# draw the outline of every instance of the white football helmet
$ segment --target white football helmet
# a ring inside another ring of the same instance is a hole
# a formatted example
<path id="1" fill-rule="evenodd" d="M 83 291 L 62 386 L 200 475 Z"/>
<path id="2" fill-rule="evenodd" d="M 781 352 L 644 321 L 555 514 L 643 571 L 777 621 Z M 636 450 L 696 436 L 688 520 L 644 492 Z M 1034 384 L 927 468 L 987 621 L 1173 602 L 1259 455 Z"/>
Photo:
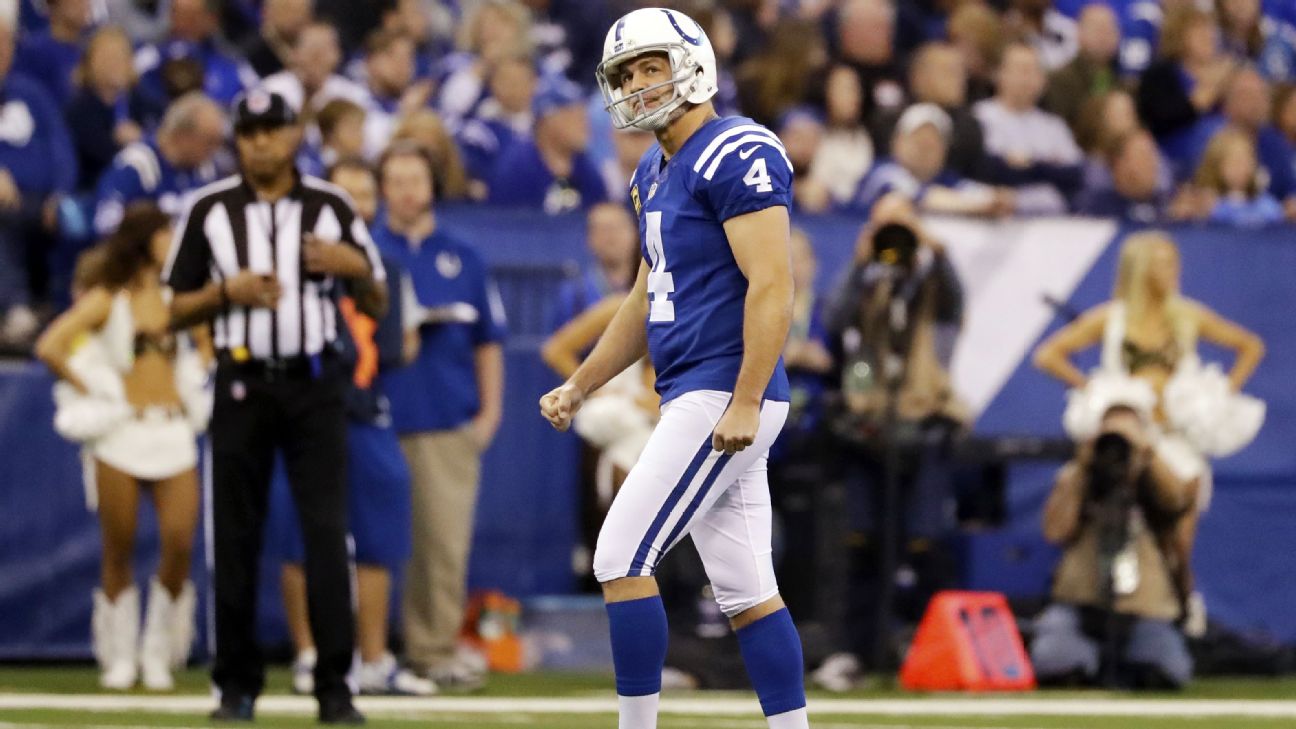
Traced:
<path id="1" fill-rule="evenodd" d="M 606 36 L 602 60 L 596 70 L 596 77 L 604 97 L 605 105 L 618 129 L 634 126 L 646 130 L 656 130 L 664 127 L 671 121 L 673 112 L 685 103 L 700 104 L 710 99 L 717 92 L 717 70 L 714 50 L 700 24 L 681 12 L 663 8 L 644 8 L 625 15 L 611 28 Z M 672 79 L 628 95 L 623 93 L 620 81 L 620 69 L 623 64 L 649 52 L 663 52 L 668 55 Z M 643 109 L 638 101 L 668 85 L 674 86 L 674 96 L 656 109 Z"/>

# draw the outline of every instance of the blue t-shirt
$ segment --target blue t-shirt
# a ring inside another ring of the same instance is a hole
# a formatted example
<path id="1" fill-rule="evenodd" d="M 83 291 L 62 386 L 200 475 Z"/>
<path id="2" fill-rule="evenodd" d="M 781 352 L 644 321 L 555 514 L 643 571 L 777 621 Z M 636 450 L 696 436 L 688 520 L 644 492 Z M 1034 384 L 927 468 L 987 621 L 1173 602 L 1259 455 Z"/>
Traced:
<path id="1" fill-rule="evenodd" d="M 656 388 L 664 403 L 693 390 L 733 391 L 742 361 L 744 310 L 748 284 L 733 255 L 722 223 L 731 218 L 775 206 L 791 207 L 792 168 L 780 141 L 773 133 L 744 116 L 710 120 L 689 137 L 677 154 L 666 161 L 658 144 L 648 150 L 631 180 L 631 197 L 637 209 L 643 258 L 651 268 L 648 281 L 649 311 L 647 330 L 650 355 L 657 375 Z M 763 395 L 766 399 L 786 401 L 790 398 L 787 377 L 781 358 Z"/>
<path id="2" fill-rule="evenodd" d="M 0 166 L 9 171 L 20 191 L 26 195 L 47 195 L 54 192 L 71 192 L 77 182 L 78 168 L 74 147 L 61 112 L 42 85 L 20 74 L 12 73 L 0 83 Z"/>
<path id="3" fill-rule="evenodd" d="M 415 247 L 405 237 L 393 232 L 381 218 L 373 225 L 372 236 L 384 258 L 394 258 L 408 273 L 418 305 L 425 308 L 463 305 L 475 312 L 475 322 L 423 324 L 419 329 L 420 343 L 418 358 L 408 366 L 381 374 L 381 387 L 390 400 L 393 425 L 400 434 L 453 429 L 464 425 L 480 411 L 480 404 L 474 352 L 481 345 L 499 342 L 505 337 L 504 309 L 485 263 L 471 247 L 439 229 Z"/>
<path id="4" fill-rule="evenodd" d="M 138 50 L 135 57 L 135 66 L 140 75 L 139 83 L 141 90 L 151 99 L 165 106 L 168 100 L 161 73 L 163 65 L 167 60 L 192 58 L 203 66 L 203 92 L 222 106 L 228 106 L 238 94 L 258 81 L 256 74 L 246 62 L 237 61 L 225 55 L 210 41 L 198 44 L 181 41 L 165 41 L 157 44 L 145 45 Z"/>
<path id="5" fill-rule="evenodd" d="M 13 68 L 42 84 L 61 110 L 67 105 L 73 94 L 73 74 L 81 58 L 82 48 L 81 43 L 66 43 L 55 38 L 47 31 L 20 38 L 16 49 Z"/>
<path id="6" fill-rule="evenodd" d="M 194 170 L 182 170 L 171 164 L 161 153 L 154 137 L 128 145 L 117 154 L 112 164 L 98 181 L 94 217 L 94 230 L 97 235 L 103 236 L 115 231 L 129 203 L 141 200 L 152 200 L 167 214 L 175 216 L 180 213 L 185 194 L 216 180 L 219 175 L 215 165 L 209 162 Z"/>
<path id="7" fill-rule="evenodd" d="M 530 207 L 543 210 L 551 215 L 589 207 L 608 199 L 606 183 L 596 164 L 584 153 L 575 154 L 571 173 L 568 177 L 560 179 L 546 166 L 534 141 L 528 137 L 514 140 L 497 158 L 489 183 L 489 202 L 493 204 Z"/>

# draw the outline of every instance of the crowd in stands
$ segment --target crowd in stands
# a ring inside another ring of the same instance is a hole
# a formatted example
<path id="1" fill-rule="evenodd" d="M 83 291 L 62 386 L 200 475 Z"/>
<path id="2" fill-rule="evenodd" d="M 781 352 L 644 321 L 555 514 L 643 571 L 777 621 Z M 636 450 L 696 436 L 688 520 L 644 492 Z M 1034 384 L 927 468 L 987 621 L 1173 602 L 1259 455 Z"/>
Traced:
<path id="1" fill-rule="evenodd" d="M 10 347 L 27 344 L 42 318 L 64 306 L 75 254 L 115 227 L 124 205 L 146 196 L 174 215 L 185 193 L 232 170 L 225 110 L 239 92 L 258 85 L 285 95 L 309 121 L 301 169 L 318 175 L 343 158 L 377 159 L 393 140 L 412 140 L 433 155 L 439 200 L 528 207 L 554 215 L 624 198 L 625 181 L 653 137 L 645 132 L 613 133 L 593 82 L 604 33 L 617 16 L 639 4 L 633 0 L 379 0 L 9 0 L 0 38 L 0 336 Z M 878 198 L 899 191 L 924 211 L 990 216 L 1076 213 L 1111 217 L 1142 224 L 1200 220 L 1250 227 L 1296 218 L 1296 3 L 1265 0 L 683 0 L 674 4 L 702 22 L 720 58 L 719 112 L 747 115 L 777 131 L 796 167 L 795 199 L 801 213 L 835 212 L 866 217 Z"/>

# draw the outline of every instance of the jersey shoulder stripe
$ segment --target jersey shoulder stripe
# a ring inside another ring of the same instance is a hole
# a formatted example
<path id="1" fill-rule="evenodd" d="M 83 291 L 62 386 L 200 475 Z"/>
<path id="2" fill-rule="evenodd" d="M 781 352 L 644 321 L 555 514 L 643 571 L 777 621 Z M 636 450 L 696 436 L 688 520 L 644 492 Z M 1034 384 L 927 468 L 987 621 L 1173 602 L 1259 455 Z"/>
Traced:
<path id="1" fill-rule="evenodd" d="M 713 157 L 724 154 L 726 149 L 732 152 L 731 145 L 725 144 L 736 137 L 752 135 L 757 135 L 783 152 L 783 145 L 774 134 L 764 127 L 754 123 L 736 125 L 723 131 L 713 138 L 695 161 L 693 168 L 694 172 L 701 172 L 708 163 L 713 161 Z"/>
<path id="2" fill-rule="evenodd" d="M 760 133 L 754 132 L 746 134 L 724 145 L 712 160 L 703 175 L 704 179 L 711 180 L 724 159 L 740 147 L 751 144 L 769 144 L 778 151 L 786 163 L 790 172 L 794 169 L 781 142 L 769 132 Z M 746 149 L 738 155 L 746 160 L 743 154 Z"/>

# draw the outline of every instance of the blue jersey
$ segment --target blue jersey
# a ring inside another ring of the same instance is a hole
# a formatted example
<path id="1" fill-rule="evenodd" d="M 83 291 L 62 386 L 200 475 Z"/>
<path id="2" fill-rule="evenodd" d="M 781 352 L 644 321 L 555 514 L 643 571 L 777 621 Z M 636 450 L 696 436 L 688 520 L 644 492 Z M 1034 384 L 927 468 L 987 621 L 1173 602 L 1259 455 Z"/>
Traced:
<path id="1" fill-rule="evenodd" d="M 170 163 L 161 153 L 154 138 L 130 144 L 120 151 L 98 182 L 94 216 L 94 230 L 97 235 L 103 236 L 114 232 L 121 221 L 126 207 L 139 200 L 152 200 L 166 214 L 176 216 L 181 212 L 184 194 L 217 180 L 218 174 L 215 165 L 209 162 L 193 170 L 181 170 Z"/>
<path id="2" fill-rule="evenodd" d="M 651 269 L 648 279 L 649 313 L 647 324 L 649 349 L 663 403 L 693 390 L 733 391 L 743 356 L 743 321 L 747 282 L 733 255 L 723 225 L 730 218 L 774 206 L 791 207 L 793 169 L 777 136 L 746 117 L 728 117 L 709 121 L 688 138 L 677 154 L 667 160 L 656 144 L 643 157 L 631 181 L 631 196 L 639 221 L 642 255 Z M 781 358 L 763 396 L 768 400 L 789 401 L 788 381 Z"/>

